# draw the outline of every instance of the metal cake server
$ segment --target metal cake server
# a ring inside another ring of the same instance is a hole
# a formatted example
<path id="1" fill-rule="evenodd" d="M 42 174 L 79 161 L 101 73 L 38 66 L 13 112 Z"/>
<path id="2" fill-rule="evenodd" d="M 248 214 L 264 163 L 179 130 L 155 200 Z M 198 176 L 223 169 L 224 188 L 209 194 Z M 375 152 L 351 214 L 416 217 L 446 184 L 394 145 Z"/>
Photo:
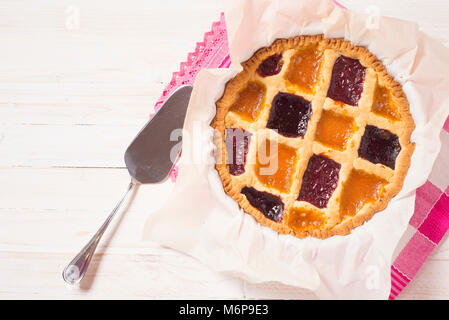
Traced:
<path id="1" fill-rule="evenodd" d="M 99 242 L 102 236 L 116 213 L 124 201 L 129 192 L 138 184 L 157 183 L 166 179 L 174 164 L 171 158 L 179 153 L 181 144 L 171 136 L 175 129 L 182 129 L 193 86 L 187 85 L 179 88 L 167 99 L 156 114 L 148 121 L 128 147 L 125 153 L 125 163 L 132 179 L 125 194 L 112 211 L 100 228 L 86 245 L 64 269 L 62 275 L 64 280 L 70 284 L 75 284 L 81 281 L 85 274 Z M 179 138 L 180 132 L 178 134 L 175 138 Z"/>

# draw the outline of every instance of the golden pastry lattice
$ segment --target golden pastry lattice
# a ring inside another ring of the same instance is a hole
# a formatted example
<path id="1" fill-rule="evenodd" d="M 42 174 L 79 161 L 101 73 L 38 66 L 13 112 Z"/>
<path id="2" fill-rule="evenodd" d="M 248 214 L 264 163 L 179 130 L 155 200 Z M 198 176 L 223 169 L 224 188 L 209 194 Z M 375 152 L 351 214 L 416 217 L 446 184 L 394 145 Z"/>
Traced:
<path id="1" fill-rule="evenodd" d="M 355 46 L 341 39 L 325 39 L 320 35 L 277 40 L 269 47 L 261 49 L 243 64 L 243 70 L 227 83 L 223 96 L 217 103 L 217 114 L 211 125 L 218 130 L 216 142 L 219 153 L 216 167 L 222 180 L 225 191 L 236 200 L 244 211 L 251 214 L 261 223 L 281 233 L 294 235 L 300 238 L 310 236 L 325 238 L 336 234 L 343 235 L 372 217 L 374 213 L 385 208 L 389 201 L 401 189 L 415 145 L 409 141 L 414 126 L 406 97 L 400 85 L 389 75 L 381 62 L 365 48 Z M 232 167 L 233 152 L 240 158 L 240 167 Z M 238 141 L 228 136 L 244 133 L 245 138 Z M 247 142 L 246 161 L 242 153 L 243 142 Z"/>

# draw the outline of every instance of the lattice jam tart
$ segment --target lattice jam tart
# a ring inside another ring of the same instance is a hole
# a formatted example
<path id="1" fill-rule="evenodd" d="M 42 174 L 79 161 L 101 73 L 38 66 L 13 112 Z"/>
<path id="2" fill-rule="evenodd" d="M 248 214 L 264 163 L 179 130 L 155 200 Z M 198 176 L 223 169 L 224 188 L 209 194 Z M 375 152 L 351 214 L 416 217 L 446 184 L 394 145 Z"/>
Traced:
<path id="1" fill-rule="evenodd" d="M 219 152 L 216 167 L 222 180 L 225 191 L 247 212 L 263 225 L 268 226 L 280 233 L 294 235 L 300 238 L 311 236 L 321 238 L 346 234 L 386 207 L 391 198 L 401 190 L 415 145 L 409 140 L 414 127 L 407 100 L 400 84 L 389 75 L 381 62 L 365 48 L 355 46 L 342 39 L 326 39 L 319 35 L 276 40 L 270 47 L 258 50 L 243 66 L 243 70 L 227 83 L 223 96 L 217 103 L 217 112 L 212 124 L 217 133 L 216 145 Z"/>

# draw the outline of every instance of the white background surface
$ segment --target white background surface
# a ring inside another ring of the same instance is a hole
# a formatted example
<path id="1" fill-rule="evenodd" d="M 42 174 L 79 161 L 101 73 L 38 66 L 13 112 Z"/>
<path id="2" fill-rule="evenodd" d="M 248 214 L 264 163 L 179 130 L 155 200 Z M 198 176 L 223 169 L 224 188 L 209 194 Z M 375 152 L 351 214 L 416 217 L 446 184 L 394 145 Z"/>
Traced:
<path id="1" fill-rule="evenodd" d="M 252 285 L 236 278 L 214 273 L 193 259 L 155 244 L 144 243 L 140 240 L 142 228 L 148 214 L 155 210 L 169 197 L 170 183 L 152 186 L 142 186 L 135 194 L 134 200 L 123 215 L 118 216 L 100 244 L 86 277 L 79 287 L 67 287 L 62 280 L 61 271 L 98 228 L 126 188 L 129 177 L 123 161 L 123 153 L 130 141 L 147 120 L 154 104 L 179 64 L 195 46 L 223 10 L 223 1 L 143 0 L 114 1 L 108 0 L 0 0 L 0 298 L 205 298 L 311 298 L 306 292 L 276 284 Z M 418 22 L 423 31 L 449 45 L 449 3 L 445 0 L 373 0 L 369 1 L 341 0 L 342 4 L 353 10 L 373 12 Z M 449 299 L 449 243 L 446 236 L 412 282 L 399 297 L 403 299 Z"/>

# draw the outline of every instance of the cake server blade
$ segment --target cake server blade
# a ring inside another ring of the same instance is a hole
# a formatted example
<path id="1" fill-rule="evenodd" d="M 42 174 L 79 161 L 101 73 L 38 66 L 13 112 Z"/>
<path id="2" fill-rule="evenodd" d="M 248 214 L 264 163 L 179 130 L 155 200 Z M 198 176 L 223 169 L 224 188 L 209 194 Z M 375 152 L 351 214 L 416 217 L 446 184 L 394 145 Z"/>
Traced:
<path id="1" fill-rule="evenodd" d="M 123 203 L 126 197 L 136 184 L 159 183 L 167 178 L 181 147 L 182 129 L 193 86 L 187 85 L 179 88 L 165 101 L 158 111 L 147 123 L 136 136 L 127 149 L 124 157 L 127 168 L 132 178 L 124 195 L 109 215 L 101 227 L 86 245 L 64 269 L 62 275 L 64 280 L 70 284 L 75 284 L 80 282 L 85 274 L 99 242 L 101 238 L 115 214 Z"/>
<path id="2" fill-rule="evenodd" d="M 173 165 L 175 159 L 180 150 L 180 144 L 178 140 L 183 126 L 187 108 L 192 90 L 192 86 L 184 86 L 175 91 L 166 101 L 163 106 L 143 128 L 132 142 L 125 152 L 125 162 L 131 176 L 137 181 L 143 184 L 148 183 L 157 183 L 163 181 L 168 175 Z"/>

